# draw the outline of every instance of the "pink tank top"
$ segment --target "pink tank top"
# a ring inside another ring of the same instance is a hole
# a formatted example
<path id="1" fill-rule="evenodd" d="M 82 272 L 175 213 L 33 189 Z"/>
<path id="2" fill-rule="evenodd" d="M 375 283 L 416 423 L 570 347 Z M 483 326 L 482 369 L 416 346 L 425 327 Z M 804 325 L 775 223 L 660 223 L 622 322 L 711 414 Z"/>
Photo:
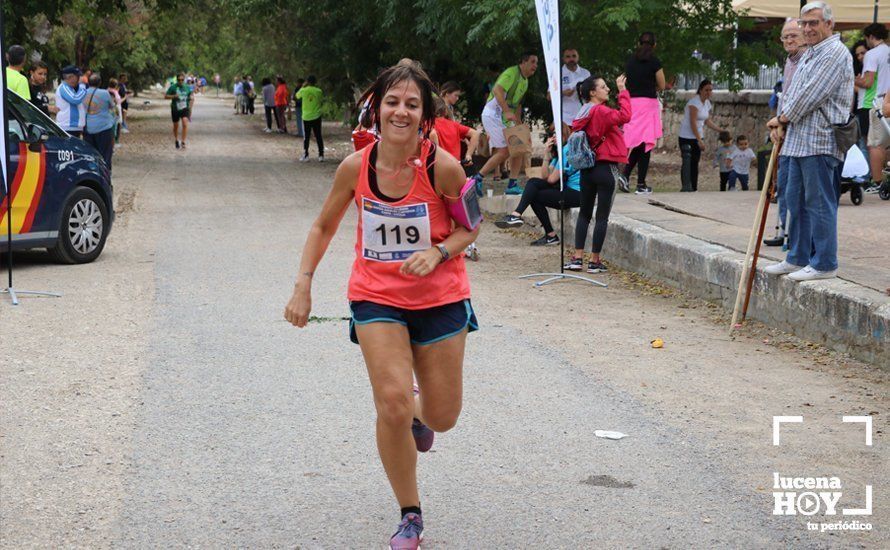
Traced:
<path id="1" fill-rule="evenodd" d="M 469 283 L 462 254 L 441 263 L 428 276 L 422 277 L 401 274 L 399 269 L 403 262 L 415 252 L 425 250 L 443 241 L 452 233 L 453 223 L 441 198 L 437 195 L 428 178 L 426 168 L 432 144 L 425 140 L 421 148 L 421 167 L 415 168 L 415 178 L 407 195 L 394 202 L 386 202 L 371 190 L 368 175 L 370 157 L 376 146 L 367 147 L 363 150 L 361 169 L 355 192 L 355 200 L 358 212 L 356 255 L 348 287 L 348 300 L 353 301 L 366 301 L 411 310 L 424 309 L 461 301 L 470 297 Z"/>

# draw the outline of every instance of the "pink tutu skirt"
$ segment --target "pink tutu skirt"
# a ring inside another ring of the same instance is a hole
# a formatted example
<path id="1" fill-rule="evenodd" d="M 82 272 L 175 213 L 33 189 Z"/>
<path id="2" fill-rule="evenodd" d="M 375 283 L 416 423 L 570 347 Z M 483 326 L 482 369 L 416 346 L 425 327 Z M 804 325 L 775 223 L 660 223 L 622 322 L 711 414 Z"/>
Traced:
<path id="1" fill-rule="evenodd" d="M 661 115 L 661 104 L 657 98 L 631 97 L 631 105 L 632 117 L 630 122 L 624 125 L 624 137 L 625 143 L 629 150 L 634 148 L 641 144 L 645 143 L 647 152 L 654 148 L 657 141 L 663 134 Z"/>

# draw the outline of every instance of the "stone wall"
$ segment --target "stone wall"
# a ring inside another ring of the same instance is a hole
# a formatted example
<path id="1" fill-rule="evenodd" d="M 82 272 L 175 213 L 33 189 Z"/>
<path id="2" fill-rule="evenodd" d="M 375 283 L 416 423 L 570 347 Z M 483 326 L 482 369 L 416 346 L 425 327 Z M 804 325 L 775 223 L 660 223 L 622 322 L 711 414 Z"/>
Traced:
<path id="1" fill-rule="evenodd" d="M 766 124 L 772 116 L 768 104 L 770 92 L 764 91 L 743 91 L 736 93 L 718 91 L 713 93 L 711 100 L 712 105 L 711 118 L 717 125 L 728 130 L 734 137 L 742 133 L 748 137 L 752 148 L 756 151 L 766 142 L 767 135 Z M 678 149 L 678 136 L 685 104 L 696 92 L 678 92 L 665 101 L 662 115 L 664 136 L 658 145 L 659 149 L 674 151 Z M 706 128 L 704 134 L 706 149 L 704 156 L 710 156 L 717 145 L 717 133 Z"/>

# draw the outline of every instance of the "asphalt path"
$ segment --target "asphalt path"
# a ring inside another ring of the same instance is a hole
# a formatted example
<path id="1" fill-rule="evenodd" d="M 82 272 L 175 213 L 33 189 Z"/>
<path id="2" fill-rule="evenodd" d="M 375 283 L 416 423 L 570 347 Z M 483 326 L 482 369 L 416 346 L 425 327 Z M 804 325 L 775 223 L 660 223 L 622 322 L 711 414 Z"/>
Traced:
<path id="1" fill-rule="evenodd" d="M 335 163 L 297 163 L 299 139 L 261 133 L 259 118 L 232 117 L 229 102 L 200 98 L 186 151 L 173 151 L 162 108 L 143 112 L 140 127 L 150 150 L 121 151 L 119 193 L 136 197 L 99 263 L 77 268 L 77 279 L 100 285 L 95 270 L 122 271 L 119 294 L 92 300 L 32 300 L 15 314 L 37 328 L 40 315 L 107 312 L 108 335 L 94 335 L 83 360 L 112 372 L 123 356 L 133 357 L 126 384 L 98 392 L 90 404 L 48 403 L 55 419 L 35 424 L 24 409 L 41 404 L 41 394 L 14 397 L 30 383 L 18 361 L 4 367 L 6 398 L 2 482 L 15 503 L 2 505 L 2 547 L 47 546 L 147 548 L 383 548 L 399 517 L 374 446 L 374 405 L 359 348 L 349 342 L 345 288 L 353 253 L 355 215 L 349 212 L 317 273 L 313 293 L 315 322 L 298 331 L 282 319 L 306 233 L 332 180 Z M 651 548 L 879 547 L 886 540 L 886 523 L 874 533 L 810 534 L 799 518 L 772 516 L 771 467 L 841 468 L 837 449 L 815 452 L 799 462 L 777 456 L 770 447 L 770 414 L 785 414 L 798 397 L 748 393 L 749 376 L 722 384 L 713 373 L 688 369 L 688 364 L 750 370 L 765 360 L 754 357 L 759 338 L 734 343 L 701 312 L 675 313 L 683 298 L 649 295 L 613 279 L 608 291 L 570 282 L 543 292 L 515 279 L 515 274 L 546 267 L 546 261 L 529 256 L 526 244 L 486 223 L 482 261 L 469 267 L 481 330 L 467 337 L 464 410 L 455 430 L 438 436 L 433 450 L 419 459 L 427 548 Z M 61 421 L 72 442 L 89 438 L 105 424 L 70 425 L 71 412 L 117 400 L 126 422 L 112 425 L 100 451 L 115 455 L 113 472 L 88 464 L 61 471 L 51 449 L 28 454 L 27 447 L 59 440 L 60 434 L 41 428 Z M 828 402 L 829 387 L 863 408 L 885 405 L 885 379 L 870 398 L 838 385 L 841 375 L 831 370 L 808 371 L 787 359 L 796 351 L 776 349 L 767 361 L 791 364 L 774 375 L 797 387 L 810 376 L 814 387 L 800 392 Z M 24 273 L 38 283 L 53 284 L 64 271 L 35 254 L 26 256 Z M 689 348 L 653 351 L 646 342 L 653 318 L 665 335 L 686 332 Z M 887 460 L 883 449 L 859 456 L 867 466 L 856 472 L 856 483 L 865 483 Z M 17 351 L 42 354 L 40 364 L 63 364 L 60 354 L 29 341 Z M 647 393 L 626 372 L 647 370 L 646 380 L 660 389 Z M 754 396 L 728 413 L 722 394 Z M 77 498 L 57 492 L 81 480 L 89 489 Z M 350 145 L 334 137 L 329 158 L 342 158 Z M 619 442 L 594 436 L 600 428 L 630 434 Z M 849 367 L 870 387 L 868 366 Z M 140 291 L 128 293 L 127 281 L 140 282 Z M 740 431 L 731 426 L 731 414 L 739 415 Z M 39 384 L 60 384 L 47 374 Z M 653 317 L 641 326 L 641 311 Z"/>

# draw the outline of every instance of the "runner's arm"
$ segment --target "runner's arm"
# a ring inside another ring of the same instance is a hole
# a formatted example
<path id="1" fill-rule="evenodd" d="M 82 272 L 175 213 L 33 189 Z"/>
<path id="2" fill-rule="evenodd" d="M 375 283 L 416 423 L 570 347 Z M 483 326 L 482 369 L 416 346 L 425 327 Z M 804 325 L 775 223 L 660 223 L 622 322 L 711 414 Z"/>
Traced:
<path id="1" fill-rule="evenodd" d="M 295 326 L 302 328 L 307 324 L 311 306 L 311 284 L 316 269 L 331 242 L 350 203 L 354 200 L 355 186 L 361 166 L 361 152 L 349 156 L 341 163 L 336 172 L 333 185 L 323 205 L 320 213 L 313 223 L 306 240 L 302 253 L 299 271 L 292 295 L 285 309 L 285 319 Z"/>
<path id="2" fill-rule="evenodd" d="M 434 168 L 437 192 L 450 197 L 457 197 L 466 181 L 466 177 L 463 169 L 455 158 L 443 151 L 437 150 Z M 400 271 L 406 275 L 425 276 L 432 272 L 444 260 L 438 248 L 434 246 L 426 250 L 415 252 L 402 264 Z M 470 231 L 459 225 L 455 225 L 455 229 L 445 240 L 438 244 L 444 245 L 452 259 L 461 253 L 476 240 L 479 230 Z"/>

